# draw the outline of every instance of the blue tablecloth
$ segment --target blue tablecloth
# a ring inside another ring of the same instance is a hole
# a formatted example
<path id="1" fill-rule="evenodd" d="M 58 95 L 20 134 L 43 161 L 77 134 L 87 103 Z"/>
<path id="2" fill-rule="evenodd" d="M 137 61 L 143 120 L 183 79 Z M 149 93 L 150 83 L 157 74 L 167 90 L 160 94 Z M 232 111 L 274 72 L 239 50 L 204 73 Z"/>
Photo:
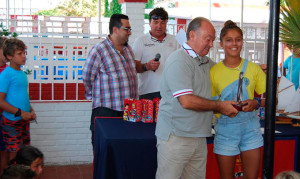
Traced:
<path id="1" fill-rule="evenodd" d="M 141 122 L 135 123 L 123 121 L 121 118 L 97 118 L 95 121 L 95 140 L 94 163 L 94 179 L 154 179 L 157 166 L 157 159 L 156 138 L 154 134 L 155 130 L 155 123 L 150 123 L 146 124 Z M 275 129 L 283 133 L 275 134 L 276 140 L 283 138 L 293 137 L 294 140 L 296 138 L 299 146 L 300 128 L 295 128 L 290 125 L 277 125 Z M 297 162 L 297 171 L 300 172 L 300 155 L 296 154 Z M 212 143 L 213 137 L 208 138 L 208 143 Z M 297 146 L 299 154 L 300 149 Z"/>
<path id="2" fill-rule="evenodd" d="M 155 123 L 149 123 L 147 124 L 139 122 L 138 123 L 126 122 L 119 118 L 97 118 L 95 121 L 95 141 L 94 164 L 94 179 L 115 179 L 113 178 L 122 179 L 154 179 L 157 166 L 157 160 L 156 156 L 157 152 L 156 145 L 156 138 L 154 134 L 155 128 Z"/>

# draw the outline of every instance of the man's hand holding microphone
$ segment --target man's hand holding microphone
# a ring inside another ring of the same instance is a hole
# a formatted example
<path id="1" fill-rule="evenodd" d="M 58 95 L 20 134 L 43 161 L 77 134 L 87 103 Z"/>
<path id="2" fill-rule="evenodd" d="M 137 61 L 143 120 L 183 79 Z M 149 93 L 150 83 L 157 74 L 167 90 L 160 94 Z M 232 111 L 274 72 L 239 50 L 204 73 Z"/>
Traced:
<path id="1" fill-rule="evenodd" d="M 155 56 L 155 58 L 154 58 L 147 63 L 146 66 L 147 70 L 152 70 L 154 72 L 158 69 L 160 64 L 159 60 L 161 56 L 158 52 Z"/>

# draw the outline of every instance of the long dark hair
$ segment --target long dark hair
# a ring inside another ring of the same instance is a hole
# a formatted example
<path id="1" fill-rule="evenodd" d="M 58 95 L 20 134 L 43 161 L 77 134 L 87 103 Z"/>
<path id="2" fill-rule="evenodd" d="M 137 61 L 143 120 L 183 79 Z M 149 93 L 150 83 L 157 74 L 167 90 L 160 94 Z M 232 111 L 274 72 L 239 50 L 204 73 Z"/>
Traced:
<path id="1" fill-rule="evenodd" d="M 32 162 L 38 158 L 44 158 L 43 154 L 40 150 L 35 147 L 31 146 L 25 146 L 21 148 L 20 149 L 17 153 L 15 159 L 13 159 L 10 163 L 20 164 L 23 165 L 30 166 Z"/>

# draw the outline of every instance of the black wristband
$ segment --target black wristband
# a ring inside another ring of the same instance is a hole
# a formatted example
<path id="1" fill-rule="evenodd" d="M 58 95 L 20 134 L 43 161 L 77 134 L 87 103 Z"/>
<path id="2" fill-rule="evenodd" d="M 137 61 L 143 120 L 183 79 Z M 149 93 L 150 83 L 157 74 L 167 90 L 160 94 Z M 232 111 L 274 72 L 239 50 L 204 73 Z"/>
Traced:
<path id="1" fill-rule="evenodd" d="M 15 114 L 14 116 L 16 117 L 21 116 L 21 109 L 19 107 L 18 110 Z"/>
<path id="2" fill-rule="evenodd" d="M 143 64 L 142 67 L 143 72 L 148 71 L 146 67 L 146 64 Z"/>

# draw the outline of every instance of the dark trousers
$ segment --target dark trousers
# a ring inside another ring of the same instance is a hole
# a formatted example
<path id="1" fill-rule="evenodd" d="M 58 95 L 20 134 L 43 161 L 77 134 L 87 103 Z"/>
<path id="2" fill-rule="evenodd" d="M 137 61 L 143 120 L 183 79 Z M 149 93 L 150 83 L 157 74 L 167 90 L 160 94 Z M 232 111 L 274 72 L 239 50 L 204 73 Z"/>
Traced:
<path id="1" fill-rule="evenodd" d="M 111 109 L 103 107 L 97 107 L 92 110 L 91 121 L 90 129 L 92 133 L 92 137 L 91 138 L 93 148 L 94 150 L 94 144 L 95 130 L 94 132 L 95 128 L 95 117 L 122 117 L 123 115 L 123 111 L 118 111 Z"/>
<path id="2" fill-rule="evenodd" d="M 139 99 L 147 99 L 154 100 L 152 99 L 157 98 L 161 99 L 161 97 L 160 92 L 153 92 L 155 93 L 150 93 L 142 95 L 139 96 Z"/>

